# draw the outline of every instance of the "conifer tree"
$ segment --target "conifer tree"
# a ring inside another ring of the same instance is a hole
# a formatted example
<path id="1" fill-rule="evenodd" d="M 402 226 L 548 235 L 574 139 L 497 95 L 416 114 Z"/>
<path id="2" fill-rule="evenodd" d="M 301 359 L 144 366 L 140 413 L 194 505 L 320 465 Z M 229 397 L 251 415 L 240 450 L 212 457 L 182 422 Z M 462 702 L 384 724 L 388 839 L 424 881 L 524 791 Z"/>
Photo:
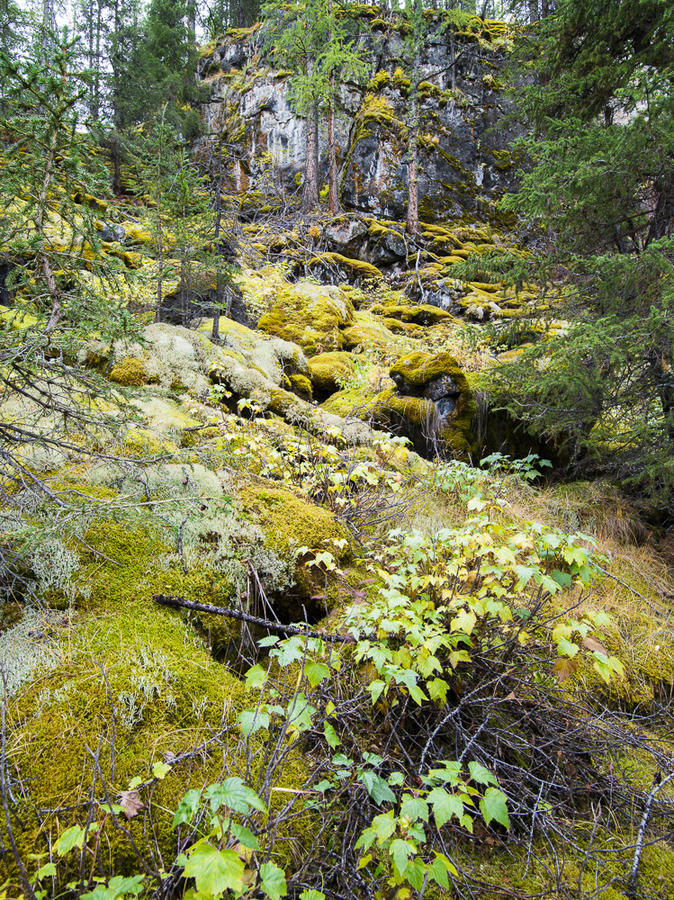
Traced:
<path id="1" fill-rule="evenodd" d="M 88 83 L 78 70 L 75 44 L 66 37 L 39 29 L 24 51 L 13 59 L 5 52 L 0 53 L 0 80 L 3 85 L 3 114 L 0 126 L 3 137 L 3 164 L 0 168 L 0 241 L 12 270 L 12 284 L 18 297 L 25 299 L 38 316 L 45 315 L 44 333 L 51 334 L 63 323 L 97 316 L 95 298 L 90 290 L 91 274 L 107 275 L 114 272 L 116 262 L 101 255 L 95 210 L 78 201 L 105 190 L 107 174 L 89 132 L 81 125 L 80 112 L 88 92 Z M 46 67 L 43 56 L 45 45 L 53 47 Z"/>
<path id="2" fill-rule="evenodd" d="M 535 133 L 519 142 L 529 161 L 518 192 L 505 203 L 549 236 L 546 253 L 538 259 L 551 275 L 565 272 L 565 295 L 572 303 L 573 325 L 567 333 L 525 353 L 500 378 L 501 401 L 521 420 L 570 447 L 579 464 L 610 472 L 667 504 L 674 498 L 674 473 L 670 462 L 674 454 L 674 179 L 674 19 L 667 5 L 654 0 L 564 0 L 530 35 L 521 52 L 539 72 L 520 100 Z"/>
<path id="3" fill-rule="evenodd" d="M 290 98 L 296 112 L 305 119 L 306 135 L 306 156 L 302 203 L 302 211 L 312 211 L 318 203 L 319 185 L 318 133 L 320 114 L 326 114 L 328 127 L 329 187 L 330 210 L 337 212 L 337 192 L 335 121 L 337 110 L 339 85 L 345 81 L 358 78 L 365 72 L 366 66 L 354 47 L 354 43 L 348 32 L 348 24 L 343 7 L 333 0 L 299 0 L 291 5 L 278 0 L 265 6 L 265 14 L 269 30 L 268 39 L 276 65 L 292 69 L 290 84 Z"/>

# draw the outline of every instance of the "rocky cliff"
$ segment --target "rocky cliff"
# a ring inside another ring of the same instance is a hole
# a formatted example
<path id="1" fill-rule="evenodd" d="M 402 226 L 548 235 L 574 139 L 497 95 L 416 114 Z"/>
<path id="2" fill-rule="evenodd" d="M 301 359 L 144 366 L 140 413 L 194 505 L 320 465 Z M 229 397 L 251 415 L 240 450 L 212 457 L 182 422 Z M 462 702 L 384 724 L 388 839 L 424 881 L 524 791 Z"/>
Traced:
<path id="1" fill-rule="evenodd" d="M 422 58 L 419 197 L 421 217 L 427 221 L 489 211 L 491 201 L 511 183 L 513 159 L 507 147 L 513 135 L 502 124 L 509 105 L 502 91 L 501 71 L 510 45 L 505 24 L 443 11 L 428 11 L 428 34 Z M 256 26 L 250 30 L 229 32 L 228 36 L 205 49 L 198 67 L 199 77 L 210 90 L 203 112 L 210 141 L 224 133 L 234 153 L 234 187 L 245 192 L 263 189 L 268 197 L 270 182 L 283 197 L 297 190 L 305 160 L 305 122 L 295 114 L 289 100 L 289 75 L 270 68 L 265 30 Z M 407 111 L 410 80 L 401 62 L 404 52 L 401 22 L 382 20 L 378 7 L 354 6 L 351 15 L 354 38 L 365 59 L 374 61 L 368 77 L 360 84 L 344 84 L 341 90 L 341 111 L 337 127 L 340 191 L 344 208 L 400 219 L 405 213 L 407 181 Z M 326 135 L 320 134 L 322 170 L 327 170 Z"/>

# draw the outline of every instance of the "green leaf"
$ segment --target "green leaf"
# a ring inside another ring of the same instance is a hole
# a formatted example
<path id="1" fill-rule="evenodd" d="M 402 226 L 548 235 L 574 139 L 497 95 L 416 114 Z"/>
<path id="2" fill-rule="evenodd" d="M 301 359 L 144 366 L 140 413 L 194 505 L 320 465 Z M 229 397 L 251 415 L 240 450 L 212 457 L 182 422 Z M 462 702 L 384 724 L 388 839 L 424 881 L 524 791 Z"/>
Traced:
<path id="1" fill-rule="evenodd" d="M 303 890 L 299 897 L 299 900 L 325 900 L 325 896 L 323 892 L 313 889 Z"/>
<path id="2" fill-rule="evenodd" d="M 196 788 L 188 791 L 180 800 L 173 818 L 172 827 L 177 828 L 180 824 L 189 823 L 191 822 L 199 806 L 201 798 L 201 790 Z"/>
<path id="3" fill-rule="evenodd" d="M 332 749 L 336 749 L 341 743 L 341 742 L 332 724 L 326 721 L 323 728 L 325 737 L 327 742 Z"/>
<path id="4" fill-rule="evenodd" d="M 572 581 L 571 575 L 558 569 L 554 569 L 551 573 L 551 577 L 559 586 L 563 588 L 567 588 L 571 587 Z"/>
<path id="5" fill-rule="evenodd" d="M 228 890 L 239 892 L 243 887 L 244 863 L 235 851 L 231 849 L 219 850 L 211 845 L 206 839 L 202 839 L 191 848 L 183 873 L 185 878 L 195 878 L 197 892 L 207 897 L 217 897 Z"/>
<path id="6" fill-rule="evenodd" d="M 571 658 L 575 657 L 579 650 L 579 648 L 577 644 L 562 637 L 557 642 L 558 651 L 561 656 L 565 656 Z"/>
<path id="7" fill-rule="evenodd" d="M 242 710 L 237 717 L 237 723 L 244 737 L 248 737 L 259 730 L 268 728 L 270 723 L 270 716 L 267 711 L 258 709 L 259 710 Z"/>
<path id="8" fill-rule="evenodd" d="M 489 825 L 491 821 L 495 821 L 502 825 L 507 831 L 509 828 L 509 819 L 507 807 L 507 799 L 504 793 L 499 789 L 495 787 L 489 787 L 485 792 L 484 798 L 480 802 L 480 809 L 486 824 Z"/>
<path id="9" fill-rule="evenodd" d="M 405 878 L 416 891 L 421 891 L 426 875 L 427 867 L 423 859 L 418 857 L 410 861 L 405 871 Z"/>
<path id="10" fill-rule="evenodd" d="M 256 793 L 250 788 L 237 775 L 226 779 L 222 782 L 211 785 L 205 790 L 205 796 L 209 800 L 211 811 L 215 814 L 223 806 L 240 813 L 247 814 L 251 807 L 265 813 L 266 807 Z"/>
<path id="11" fill-rule="evenodd" d="M 389 855 L 392 857 L 395 868 L 399 877 L 403 877 L 407 868 L 409 858 L 413 851 L 412 846 L 405 840 L 399 838 L 392 841 L 389 848 Z"/>
<path id="12" fill-rule="evenodd" d="M 130 894 L 137 896 L 142 889 L 145 876 L 141 875 L 128 877 L 116 876 L 112 878 L 107 886 L 101 885 L 97 886 L 93 891 L 85 893 L 81 895 L 81 900 L 118 900 Z"/>
<path id="13" fill-rule="evenodd" d="M 497 780 L 493 774 L 485 767 L 476 761 L 469 761 L 468 767 L 472 780 L 480 784 L 497 784 Z"/>
<path id="14" fill-rule="evenodd" d="M 243 847 L 253 850 L 259 850 L 259 840 L 250 829 L 235 822 L 232 822 L 230 826 L 231 833 Z"/>
<path id="15" fill-rule="evenodd" d="M 158 780 L 163 780 L 166 776 L 171 770 L 171 767 L 165 763 L 160 761 L 158 761 L 153 764 L 152 769 L 152 776 Z"/>
<path id="16" fill-rule="evenodd" d="M 331 674 L 328 666 L 322 663 L 311 661 L 307 661 L 305 665 L 305 673 L 312 688 L 315 687 Z"/>
<path id="17" fill-rule="evenodd" d="M 371 696 L 371 700 L 374 705 L 386 686 L 385 682 L 381 680 L 375 680 L 368 685 L 367 688 Z"/>
<path id="18" fill-rule="evenodd" d="M 80 825 L 73 825 L 62 834 L 57 842 L 55 847 L 57 854 L 61 857 L 69 853 L 72 849 L 76 848 L 81 850 L 83 846 L 85 831 Z"/>
<path id="19" fill-rule="evenodd" d="M 395 795 L 389 786 L 386 780 L 371 770 L 362 772 L 359 776 L 359 779 L 365 786 L 374 802 L 379 805 L 384 802 L 394 803 L 396 798 Z"/>
<path id="20" fill-rule="evenodd" d="M 464 811 L 464 807 L 463 803 L 459 797 L 448 793 L 444 788 L 436 787 L 427 796 L 427 801 L 431 804 L 436 825 L 439 829 L 454 816 L 460 819 Z"/>
<path id="21" fill-rule="evenodd" d="M 420 819 L 428 823 L 429 811 L 427 802 L 423 799 L 419 797 L 414 797 L 410 795 L 405 795 L 401 806 L 400 815 L 407 817 L 412 823 Z"/>
<path id="22" fill-rule="evenodd" d="M 380 845 L 389 839 L 395 831 L 397 822 L 393 810 L 378 815 L 373 818 L 370 828 Z"/>
<path id="23" fill-rule="evenodd" d="M 267 862 L 260 865 L 261 886 L 262 890 L 273 900 L 279 900 L 287 895 L 287 885 L 284 872 L 272 862 Z"/>
<path id="24" fill-rule="evenodd" d="M 245 683 L 247 688 L 258 689 L 265 683 L 266 677 L 266 670 L 261 665 L 257 664 L 248 670 L 246 674 Z"/>
<path id="25" fill-rule="evenodd" d="M 38 869 L 37 876 L 38 880 L 49 877 L 54 877 L 56 874 L 56 867 L 53 862 L 49 862 L 42 866 Z"/>
<path id="26" fill-rule="evenodd" d="M 439 678 L 435 678 L 427 683 L 426 686 L 430 699 L 443 704 L 445 703 L 448 689 L 448 683 L 443 679 Z"/>

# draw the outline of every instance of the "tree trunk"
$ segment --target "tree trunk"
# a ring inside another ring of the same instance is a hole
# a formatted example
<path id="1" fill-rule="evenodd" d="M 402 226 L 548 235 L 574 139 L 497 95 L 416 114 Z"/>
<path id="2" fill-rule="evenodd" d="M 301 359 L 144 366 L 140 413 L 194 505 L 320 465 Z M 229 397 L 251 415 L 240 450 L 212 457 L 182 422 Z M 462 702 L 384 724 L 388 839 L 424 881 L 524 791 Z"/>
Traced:
<path id="1" fill-rule="evenodd" d="M 38 198 L 37 211 L 35 218 L 36 233 L 44 238 L 45 221 L 48 208 L 48 200 L 53 178 L 53 170 L 56 157 L 57 133 L 54 129 L 50 139 L 50 145 L 45 166 L 40 194 Z M 51 303 L 50 316 L 45 329 L 45 333 L 50 334 L 58 325 L 62 311 L 60 295 L 47 251 L 43 250 L 39 256 L 41 266 L 44 274 Z"/>
<path id="2" fill-rule="evenodd" d="M 336 215 L 338 211 L 337 184 L 337 169 L 336 152 L 335 129 L 335 77 L 333 73 L 330 80 L 331 84 L 330 107 L 328 123 L 328 142 L 329 164 L 328 182 L 329 186 L 329 209 L 332 216 Z"/>
<path id="3" fill-rule="evenodd" d="M 122 193 L 121 162 L 121 144 L 118 133 L 116 131 L 111 137 L 110 147 L 113 172 L 113 180 L 112 185 L 114 194 L 118 195 Z"/>
<path id="4" fill-rule="evenodd" d="M 303 213 L 314 211 L 318 204 L 318 114 L 315 106 L 310 116 L 305 120 L 306 128 L 306 152 L 305 175 L 301 207 Z"/>
<path id="5" fill-rule="evenodd" d="M 538 0 L 528 0 L 529 19 L 529 23 L 532 24 L 538 21 L 539 17 L 538 4 Z"/>
<path id="6" fill-rule="evenodd" d="M 652 241 L 665 237 L 674 233 L 674 175 L 668 174 L 656 180 L 655 187 L 657 198 L 653 217 L 650 223 L 646 242 L 646 246 Z"/>
<path id="7" fill-rule="evenodd" d="M 416 74 L 411 86 L 410 97 L 411 108 L 410 115 L 410 122 L 408 130 L 408 154 L 409 158 L 408 177 L 408 195 L 407 228 L 408 233 L 415 236 L 420 234 L 419 221 L 418 198 L 418 81 Z"/>

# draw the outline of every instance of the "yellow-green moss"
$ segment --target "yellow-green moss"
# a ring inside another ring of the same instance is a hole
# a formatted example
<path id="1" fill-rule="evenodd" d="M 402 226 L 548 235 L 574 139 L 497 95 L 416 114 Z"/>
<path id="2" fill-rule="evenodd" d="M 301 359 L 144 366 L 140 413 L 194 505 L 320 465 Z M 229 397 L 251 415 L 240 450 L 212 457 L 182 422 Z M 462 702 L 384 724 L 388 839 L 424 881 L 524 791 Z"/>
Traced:
<path id="1" fill-rule="evenodd" d="M 312 382 L 307 376 L 300 374 L 290 374 L 289 380 L 292 390 L 302 398 L 306 400 L 312 400 Z"/>
<path id="2" fill-rule="evenodd" d="M 349 270 L 358 276 L 362 277 L 373 278 L 379 280 L 383 277 L 381 271 L 375 266 L 365 261 L 351 258 L 335 252 L 325 252 L 311 259 L 306 263 L 309 269 L 327 263 L 333 263 Z"/>
<path id="3" fill-rule="evenodd" d="M 352 321 L 354 312 L 351 302 L 338 288 L 318 285 L 306 281 L 282 289 L 272 310 L 260 319 L 258 326 L 262 331 L 291 341 L 301 346 L 307 353 L 312 355 L 323 351 L 341 349 L 343 342 L 341 329 Z"/>
<path id="4" fill-rule="evenodd" d="M 431 354 L 419 351 L 402 357 L 390 370 L 391 377 L 400 376 L 412 389 L 421 389 L 430 382 L 443 376 L 450 376 L 460 390 L 467 390 L 467 382 L 457 360 L 450 353 L 443 353 L 432 356 Z"/>
<path id="5" fill-rule="evenodd" d="M 353 375 L 355 365 L 354 358 L 351 353 L 336 351 L 319 354 L 309 359 L 309 370 L 312 383 L 316 391 L 323 394 L 331 393 L 339 389 L 339 381 L 345 381 Z"/>
<path id="6" fill-rule="evenodd" d="M 448 312 L 430 304 L 419 304 L 415 305 L 390 303 L 382 303 L 371 307 L 370 312 L 391 319 L 396 319 L 405 323 L 412 323 L 425 326 L 432 325 L 442 321 L 453 321 L 453 317 Z"/>
<path id="7" fill-rule="evenodd" d="M 114 382 L 126 386 L 141 386 L 149 382 L 149 374 L 144 362 L 140 359 L 133 357 L 129 357 L 113 367 L 109 374 L 109 379 Z"/>

